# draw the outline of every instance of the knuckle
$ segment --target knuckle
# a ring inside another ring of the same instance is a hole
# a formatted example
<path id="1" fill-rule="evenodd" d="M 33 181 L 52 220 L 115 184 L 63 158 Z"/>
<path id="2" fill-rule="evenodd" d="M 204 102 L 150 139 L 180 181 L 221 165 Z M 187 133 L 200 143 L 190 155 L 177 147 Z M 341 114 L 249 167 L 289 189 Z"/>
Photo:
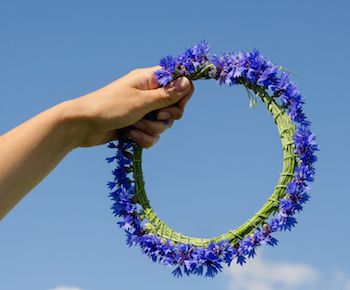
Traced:
<path id="1" fill-rule="evenodd" d="M 159 135 L 152 137 L 149 142 L 149 147 L 153 146 L 159 139 Z"/>
<path id="2" fill-rule="evenodd" d="M 158 140 L 160 136 L 158 135 L 161 133 L 157 132 L 153 134 L 152 134 L 149 132 L 145 132 L 144 138 L 138 140 L 138 144 L 142 147 L 147 149 L 154 145 Z"/>
<path id="3" fill-rule="evenodd" d="M 156 127 L 153 123 L 149 123 L 151 124 L 148 124 L 147 129 L 147 133 L 149 133 L 151 135 L 155 135 L 159 130 L 157 126 Z"/>
<path id="4" fill-rule="evenodd" d="M 156 132 L 153 133 L 158 134 L 159 134 L 164 132 L 168 127 L 169 125 L 163 123 L 162 125 L 158 127 Z"/>
<path id="5" fill-rule="evenodd" d="M 158 137 L 158 135 L 166 130 L 167 126 L 164 121 L 150 121 L 152 122 L 148 122 L 147 127 L 147 131 L 148 133 L 156 138 Z"/>
<path id="6" fill-rule="evenodd" d="M 139 145 L 144 148 L 147 149 L 151 147 L 152 146 L 148 144 L 150 143 L 143 142 L 140 142 Z"/>
<path id="7" fill-rule="evenodd" d="M 172 93 L 171 91 L 172 91 L 171 89 L 167 89 L 163 88 L 162 90 L 161 88 L 161 96 L 165 99 L 169 99 L 169 101 L 172 97 Z"/>
<path id="8" fill-rule="evenodd" d="M 136 69 L 132 69 L 129 73 L 131 75 L 137 75 L 141 73 L 142 71 L 142 69 L 140 68 L 134 68 Z"/>
<path id="9" fill-rule="evenodd" d="M 144 142 L 143 143 L 142 147 L 146 148 L 147 149 L 153 146 L 157 141 L 157 139 L 153 138 Z"/>
<path id="10" fill-rule="evenodd" d="M 173 89 L 170 93 L 168 99 L 169 97 L 169 101 L 173 104 L 178 101 L 181 96 L 182 98 L 182 93 L 180 92 L 178 92 L 174 90 Z"/>
<path id="11" fill-rule="evenodd" d="M 133 69 L 129 71 L 128 75 L 135 75 L 137 70 L 138 69 Z"/>
<path id="12" fill-rule="evenodd" d="M 177 91 L 173 85 L 169 85 L 168 87 L 163 88 L 164 95 L 163 96 L 171 103 L 175 103 L 182 95 L 182 93 Z"/>
<path id="13" fill-rule="evenodd" d="M 181 110 L 179 110 L 175 112 L 173 118 L 174 119 L 181 119 L 183 115 L 183 111 Z"/>

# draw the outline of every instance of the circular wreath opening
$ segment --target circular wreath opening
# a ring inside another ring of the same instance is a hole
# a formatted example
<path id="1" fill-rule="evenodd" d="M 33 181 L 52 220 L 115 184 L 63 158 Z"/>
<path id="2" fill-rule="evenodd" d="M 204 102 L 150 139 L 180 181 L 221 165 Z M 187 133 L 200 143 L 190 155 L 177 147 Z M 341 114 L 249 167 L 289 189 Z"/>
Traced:
<path id="1" fill-rule="evenodd" d="M 207 238 L 192 237 L 176 231 L 159 218 L 152 208 L 146 193 L 142 169 L 142 148 L 124 136 L 117 143 L 109 143 L 109 147 L 117 149 L 115 156 L 107 158 L 108 163 L 117 160 L 117 165 L 113 172 L 114 180 L 108 183 L 111 198 L 114 202 L 112 208 L 115 215 L 122 218 L 117 224 L 126 231 L 128 246 L 138 245 L 144 254 L 165 265 L 176 267 L 173 271 L 174 276 L 178 276 L 194 274 L 212 277 L 223 269 L 223 263 L 229 266 L 233 262 L 243 265 L 247 259 L 255 256 L 257 247 L 264 244 L 275 246 L 278 241 L 271 235 L 278 231 L 290 230 L 296 225 L 295 213 L 301 211 L 305 202 L 309 199 L 308 182 L 313 181 L 315 172 L 314 165 L 317 159 L 315 153 L 318 149 L 315 136 L 310 129 L 311 122 L 307 119 L 302 109 L 304 98 L 290 78 L 289 74 L 281 67 L 264 58 L 259 51 L 230 53 L 219 56 L 209 54 L 209 45 L 203 41 L 176 57 L 166 56 L 160 60 L 161 69 L 155 72 L 159 85 L 164 86 L 177 78 L 184 76 L 194 81 L 200 79 L 215 79 L 222 85 L 244 85 L 247 91 L 251 106 L 256 106 L 258 97 L 264 103 L 278 129 L 283 152 L 283 168 L 278 182 L 264 205 L 242 225 L 218 236 Z"/>

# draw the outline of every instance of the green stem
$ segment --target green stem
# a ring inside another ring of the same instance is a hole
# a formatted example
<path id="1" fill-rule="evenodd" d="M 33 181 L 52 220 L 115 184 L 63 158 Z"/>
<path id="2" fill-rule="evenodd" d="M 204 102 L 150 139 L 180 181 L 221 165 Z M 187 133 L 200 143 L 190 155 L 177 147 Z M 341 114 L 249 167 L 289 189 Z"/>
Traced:
<path id="1" fill-rule="evenodd" d="M 217 242 L 227 240 L 236 245 L 239 240 L 253 233 L 254 230 L 261 225 L 273 214 L 278 210 L 279 202 L 285 195 L 285 190 L 288 183 L 292 180 L 296 163 L 294 152 L 294 143 L 293 138 L 295 128 L 290 118 L 280 106 L 261 88 L 246 82 L 244 84 L 247 89 L 253 90 L 255 94 L 261 98 L 272 115 L 277 126 L 279 132 L 282 145 L 283 155 L 283 169 L 278 182 L 272 194 L 265 203 L 260 210 L 255 213 L 246 223 L 235 229 L 231 229 L 227 232 L 221 235 L 211 238 L 199 238 L 191 237 L 175 231 L 159 218 L 153 210 L 148 199 L 145 191 L 142 170 L 142 148 L 136 145 L 134 146 L 133 163 L 133 172 L 136 188 L 136 194 L 138 202 L 143 207 L 144 216 L 149 222 L 146 226 L 147 232 L 155 234 L 164 239 L 173 241 L 175 243 L 190 243 L 196 246 L 205 247 L 211 242 Z M 197 74 L 193 77 L 203 77 L 210 67 L 210 66 L 205 67 Z"/>

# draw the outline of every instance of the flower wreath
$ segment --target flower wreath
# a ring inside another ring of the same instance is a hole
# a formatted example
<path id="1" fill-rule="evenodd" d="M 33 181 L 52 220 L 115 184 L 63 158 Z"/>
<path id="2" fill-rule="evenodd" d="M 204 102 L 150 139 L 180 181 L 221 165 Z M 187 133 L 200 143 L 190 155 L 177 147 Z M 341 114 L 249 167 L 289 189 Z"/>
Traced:
<path id="1" fill-rule="evenodd" d="M 161 69 L 157 70 L 155 74 L 159 84 L 163 87 L 178 77 L 185 76 L 191 80 L 204 79 L 215 79 L 221 84 L 232 86 L 238 84 L 244 85 L 247 90 L 251 106 L 256 105 L 256 100 L 259 96 L 273 117 L 278 129 L 283 149 L 283 169 L 278 182 L 272 194 L 258 212 L 244 224 L 219 236 L 207 239 L 189 237 L 173 230 L 158 217 L 151 207 L 145 191 L 141 164 L 142 148 L 125 136 L 116 143 L 110 142 L 108 147 L 117 149 L 114 156 L 107 158 L 108 162 L 116 161 L 116 167 L 112 172 L 115 180 L 107 182 L 113 202 L 112 208 L 115 216 L 122 218 L 117 224 L 125 231 L 128 246 L 138 245 L 144 254 L 164 265 L 176 267 L 172 272 L 175 277 L 194 274 L 212 277 L 223 269 L 223 263 L 229 266 L 233 262 L 243 265 L 247 259 L 255 256 L 257 247 L 264 244 L 275 246 L 278 241 L 272 236 L 273 232 L 291 230 L 297 222 L 294 214 L 302 210 L 304 204 L 309 198 L 307 183 L 313 181 L 315 170 L 313 165 L 317 159 L 314 152 L 318 150 L 315 136 L 310 129 L 311 122 L 307 119 L 302 110 L 304 98 L 290 79 L 289 74 L 281 67 L 264 58 L 257 49 L 250 52 L 229 53 L 221 56 L 209 55 L 209 45 L 204 41 L 188 49 L 177 57 L 167 56 L 160 60 Z"/>

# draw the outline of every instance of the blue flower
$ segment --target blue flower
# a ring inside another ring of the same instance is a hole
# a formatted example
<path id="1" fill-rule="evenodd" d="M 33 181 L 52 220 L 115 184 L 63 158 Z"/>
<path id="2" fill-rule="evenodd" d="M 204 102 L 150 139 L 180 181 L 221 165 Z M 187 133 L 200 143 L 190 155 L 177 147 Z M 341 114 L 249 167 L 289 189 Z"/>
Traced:
<path id="1" fill-rule="evenodd" d="M 157 253 L 158 245 L 160 242 L 159 238 L 157 236 L 153 235 L 142 235 L 144 236 L 140 237 L 139 242 L 142 252 L 148 256 L 149 256 L 152 261 L 155 262 L 157 261 Z"/>
<path id="2" fill-rule="evenodd" d="M 297 221 L 295 217 L 289 216 L 285 217 L 280 215 L 278 219 L 279 230 L 283 230 L 284 231 L 288 230 L 291 231 L 291 230 L 297 223 Z"/>
<path id="3" fill-rule="evenodd" d="M 172 273 L 174 276 L 175 277 L 181 277 L 182 276 L 182 272 L 180 266 L 176 267 L 172 272 Z"/>
<path id="4" fill-rule="evenodd" d="M 174 74 L 176 70 L 177 62 L 176 64 L 176 59 L 172 56 L 165 56 L 167 57 L 163 57 L 160 61 L 160 63 L 159 63 L 163 70 L 168 72 L 172 74 Z"/>
<path id="5" fill-rule="evenodd" d="M 234 257 L 237 255 L 237 251 L 232 245 L 227 242 L 226 241 L 224 246 L 223 244 L 223 261 L 228 265 L 226 266 L 230 266 L 232 261 L 233 261 Z"/>
<path id="6" fill-rule="evenodd" d="M 210 77 L 211 77 L 220 81 L 220 84 L 222 84 L 222 72 L 224 69 L 225 62 L 224 61 L 224 57 L 222 56 L 213 55 L 211 59 L 211 63 L 214 64 L 215 69 L 210 70 Z"/>
<path id="7" fill-rule="evenodd" d="M 219 81 L 219 84 L 226 84 L 231 86 L 237 83 L 239 78 L 244 75 L 246 70 L 245 66 L 246 60 L 245 56 L 242 52 L 237 54 L 226 54 L 220 57 L 214 55 L 211 60 L 211 63 L 215 65 L 216 68 L 213 72 L 213 77 Z"/>
<path id="8" fill-rule="evenodd" d="M 221 246 L 220 248 L 220 244 L 212 243 L 210 243 L 207 248 L 202 248 L 197 250 L 197 252 L 193 255 L 195 256 L 197 261 L 192 265 L 194 273 L 199 275 L 202 274 L 204 269 L 206 269 L 205 276 L 208 277 L 213 277 L 219 272 L 223 269 L 222 268 L 221 262 L 223 261 L 221 257 L 223 250 Z"/>
<path id="9" fill-rule="evenodd" d="M 108 148 L 117 148 L 117 145 L 113 142 L 109 142 L 108 144 Z"/>
<path id="10" fill-rule="evenodd" d="M 245 257 L 242 255 L 238 255 L 237 258 L 237 264 L 240 264 L 241 266 L 246 263 L 246 257 Z"/>
<path id="11" fill-rule="evenodd" d="M 126 215 L 122 221 L 120 221 L 117 223 L 120 227 L 121 228 L 127 231 L 132 229 L 139 224 L 139 222 L 138 218 L 133 215 Z"/>
<path id="12" fill-rule="evenodd" d="M 284 210 L 282 211 L 288 212 L 293 208 L 293 204 L 291 200 L 285 198 L 280 200 L 280 210 Z"/>
<path id="13" fill-rule="evenodd" d="M 135 233 L 131 233 L 128 231 L 126 231 L 126 238 L 127 236 L 126 242 L 128 246 L 129 244 L 129 247 L 134 246 L 138 244 L 139 244 L 139 238 L 140 238 L 139 234 L 138 234 L 134 232 Z"/>
<path id="14" fill-rule="evenodd" d="M 168 85 L 172 80 L 173 82 L 173 77 L 172 73 L 166 70 L 160 69 L 161 70 L 157 70 L 155 73 L 157 80 L 160 85 L 164 86 Z"/>
<path id="15" fill-rule="evenodd" d="M 109 181 L 107 184 L 108 188 L 111 190 L 115 187 L 117 183 L 113 181 Z"/>
<path id="16" fill-rule="evenodd" d="M 295 181 L 300 185 L 306 185 L 306 181 L 308 181 L 312 182 L 314 179 L 315 170 L 312 166 L 308 165 L 301 164 L 295 168 Z"/>
<path id="17" fill-rule="evenodd" d="M 114 161 L 116 158 L 117 160 L 117 156 L 113 156 L 111 157 L 107 157 L 106 160 L 109 164 L 110 163 Z"/>
<path id="18" fill-rule="evenodd" d="M 257 49 L 255 49 L 248 55 L 247 59 L 248 71 L 246 78 L 252 83 L 255 84 L 260 76 L 262 75 L 264 70 L 268 67 L 267 63 L 265 59 Z"/>
<path id="19" fill-rule="evenodd" d="M 267 66 L 259 77 L 257 81 L 257 84 L 262 86 L 265 87 L 271 87 L 275 85 L 278 81 L 277 77 L 278 67 L 274 65 L 269 61 L 267 62 Z"/>
<path id="20" fill-rule="evenodd" d="M 177 244 L 176 247 L 177 256 L 176 257 L 176 262 L 180 265 L 182 266 L 183 270 L 186 275 L 189 275 L 193 269 L 194 268 L 196 267 L 196 261 L 194 258 L 194 253 L 196 249 L 193 245 L 189 244 Z"/>
<path id="21" fill-rule="evenodd" d="M 290 103 L 294 101 L 292 100 L 298 100 L 298 94 L 300 97 L 300 94 L 295 83 L 290 81 L 288 82 L 290 83 L 286 84 L 286 87 L 282 96 L 282 99 L 285 105 L 288 106 L 289 106 Z"/>
<path id="22" fill-rule="evenodd" d="M 316 155 L 314 153 L 319 150 L 314 133 L 312 133 L 309 126 L 301 125 L 296 130 L 294 135 L 294 139 L 296 147 L 295 151 L 299 156 L 300 159 L 306 164 L 310 164 L 314 163 L 317 159 Z"/>
<path id="23" fill-rule="evenodd" d="M 169 241 L 165 241 L 164 244 L 162 241 L 158 246 L 159 262 L 167 266 L 171 266 L 175 264 L 176 264 L 176 253 L 174 245 Z"/>
<path id="24" fill-rule="evenodd" d="M 270 235 L 269 236 L 265 238 L 264 243 L 265 243 L 273 247 L 277 245 L 278 244 L 278 240 Z"/>
<path id="25" fill-rule="evenodd" d="M 208 43 L 204 40 L 199 43 L 199 44 L 194 46 L 193 49 L 193 53 L 195 57 L 196 58 L 194 59 L 203 64 L 204 62 L 208 60 L 208 54 L 210 49 Z"/>
<path id="26" fill-rule="evenodd" d="M 310 129 L 311 123 L 306 117 L 303 111 L 304 98 L 290 78 L 288 73 L 279 71 L 278 67 L 268 60 L 257 50 L 250 52 L 228 53 L 221 56 L 214 55 L 209 57 L 209 44 L 203 41 L 198 44 L 189 48 L 177 57 L 167 56 L 160 60 L 161 69 L 156 71 L 155 75 L 159 84 L 165 86 L 178 77 L 185 76 L 193 79 L 204 78 L 214 78 L 221 84 L 232 86 L 236 84 L 244 84 L 249 89 L 256 93 L 256 88 L 263 89 L 268 95 L 272 92 L 277 104 L 286 111 L 295 126 L 294 139 L 294 149 L 296 165 L 293 178 L 287 185 L 284 198 L 280 198 L 279 206 L 274 208 L 276 214 L 269 220 L 233 245 L 229 241 L 213 242 L 205 247 L 197 247 L 191 244 L 174 243 L 168 240 L 163 240 L 155 234 L 150 234 L 146 229 L 141 219 L 142 213 L 141 205 L 137 203 L 135 181 L 131 175 L 133 168 L 132 158 L 135 144 L 131 139 L 122 136 L 117 143 L 110 142 L 107 147 L 118 150 L 115 155 L 105 159 L 109 163 L 116 161 L 116 166 L 112 173 L 115 179 L 107 183 L 113 203 L 112 207 L 113 213 L 121 219 L 117 224 L 126 232 L 126 242 L 129 246 L 136 245 L 140 246 L 142 252 L 148 256 L 152 261 L 168 266 L 174 266 L 173 274 L 176 278 L 185 275 L 204 275 L 208 277 L 213 277 L 221 271 L 224 263 L 229 266 L 234 261 L 242 266 L 248 258 L 253 258 L 256 254 L 256 248 L 261 245 L 277 246 L 278 240 L 271 236 L 274 232 L 290 230 L 296 225 L 297 221 L 293 214 L 303 209 L 303 205 L 310 197 L 308 193 L 308 183 L 314 180 L 315 169 L 314 164 L 317 159 L 316 152 L 318 148 L 315 135 Z"/>
<path id="27" fill-rule="evenodd" d="M 289 74 L 285 72 L 282 72 L 280 76 L 275 83 L 271 85 L 271 90 L 274 92 L 282 92 L 282 94 L 286 91 L 289 85 L 290 85 Z"/>

